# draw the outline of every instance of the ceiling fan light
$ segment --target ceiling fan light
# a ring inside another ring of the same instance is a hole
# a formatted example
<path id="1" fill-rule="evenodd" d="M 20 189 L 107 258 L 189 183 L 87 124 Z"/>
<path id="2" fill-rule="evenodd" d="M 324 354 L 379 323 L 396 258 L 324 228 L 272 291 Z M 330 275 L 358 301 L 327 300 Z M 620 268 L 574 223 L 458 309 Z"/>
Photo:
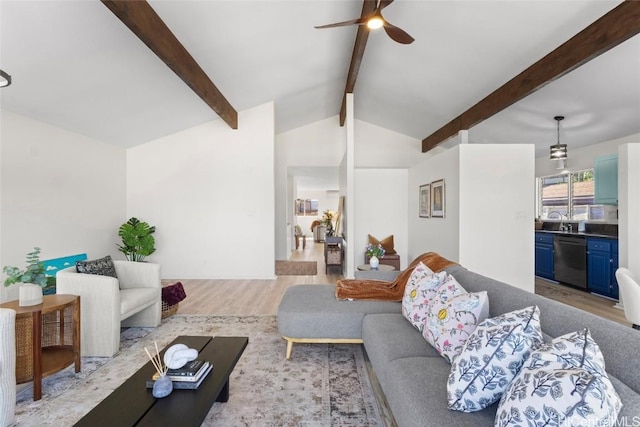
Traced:
<path id="1" fill-rule="evenodd" d="M 11 83 L 11 76 L 2 70 L 0 70 L 0 87 L 5 87 L 10 85 Z"/>
<path id="2" fill-rule="evenodd" d="M 381 28 L 384 23 L 383 19 L 380 16 L 376 15 L 372 17 L 367 21 L 367 27 L 372 30 Z"/>

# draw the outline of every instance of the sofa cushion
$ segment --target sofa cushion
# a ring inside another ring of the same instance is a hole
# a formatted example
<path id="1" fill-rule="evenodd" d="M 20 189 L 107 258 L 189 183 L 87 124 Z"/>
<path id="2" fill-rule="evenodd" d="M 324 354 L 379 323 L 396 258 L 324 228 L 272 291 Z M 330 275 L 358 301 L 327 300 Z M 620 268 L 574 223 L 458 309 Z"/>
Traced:
<path id="1" fill-rule="evenodd" d="M 132 288 L 130 289 L 124 289 L 120 290 L 120 306 L 121 320 L 127 319 L 129 317 L 145 308 L 158 302 L 158 297 L 159 293 L 157 288 Z"/>
<path id="2" fill-rule="evenodd" d="M 472 427 L 493 426 L 496 412 L 497 404 L 475 413 L 465 413 L 448 410 L 446 398 L 446 386 L 449 364 L 441 357 L 407 357 L 389 362 L 384 368 L 384 375 L 377 376 L 398 426 L 402 427 L 425 426 L 443 426 Z"/>
<path id="3" fill-rule="evenodd" d="M 417 329 L 422 330 L 426 317 L 429 303 L 435 294 L 435 290 L 439 287 L 447 276 L 447 272 L 442 272 L 435 274 L 425 265 L 420 262 L 414 269 L 406 283 L 402 301 L 402 313 Z"/>
<path id="4" fill-rule="evenodd" d="M 102 258 L 94 260 L 76 261 L 76 271 L 79 273 L 101 275 L 117 278 L 115 267 L 112 258 L 108 255 Z"/>
<path id="5" fill-rule="evenodd" d="M 278 328 L 281 335 L 291 338 L 315 338 L 362 339 L 362 321 L 365 315 L 371 313 L 400 313 L 400 303 L 387 301 L 347 300 L 337 300 L 335 294 L 336 289 L 335 285 L 298 285 L 288 288 L 283 296 L 278 308 Z"/>
<path id="6" fill-rule="evenodd" d="M 442 294 L 438 294 L 432 301 L 429 307 L 428 314 L 423 332 L 424 338 L 450 363 L 462 350 L 463 345 L 479 323 L 487 318 L 489 313 L 489 303 L 486 292 L 472 293 L 467 293 L 456 295 L 448 291 Z"/>
<path id="7" fill-rule="evenodd" d="M 438 352 L 421 337 L 421 333 L 399 313 L 388 313 L 384 314 L 367 314 L 363 320 L 362 335 L 365 349 L 377 376 L 383 375 L 383 367 L 391 361 L 402 358 L 420 356 L 440 358 Z"/>
<path id="8" fill-rule="evenodd" d="M 557 338 L 532 353 L 501 399 L 497 413 L 496 426 L 505 427 L 515 422 L 527 425 L 541 423 L 556 425 L 614 425 L 621 407 L 620 399 L 606 373 L 604 360 L 599 348 L 586 329 Z"/>
<path id="9" fill-rule="evenodd" d="M 499 400 L 533 349 L 541 345 L 543 341 L 540 325 L 540 316 L 538 307 L 530 307 L 508 313 L 481 322 L 463 346 L 462 352 L 453 361 L 448 381 L 447 401 L 450 409 L 466 412 L 473 412 L 485 408 Z"/>

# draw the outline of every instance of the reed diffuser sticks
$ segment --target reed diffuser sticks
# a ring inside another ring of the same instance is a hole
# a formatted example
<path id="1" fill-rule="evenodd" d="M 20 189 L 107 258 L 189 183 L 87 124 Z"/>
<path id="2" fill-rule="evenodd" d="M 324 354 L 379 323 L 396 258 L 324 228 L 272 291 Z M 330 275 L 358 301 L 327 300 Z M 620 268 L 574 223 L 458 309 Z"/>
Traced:
<path id="1" fill-rule="evenodd" d="M 168 368 L 163 362 L 158 349 L 157 342 L 154 341 L 155 351 L 156 351 L 154 355 L 151 354 L 146 347 L 144 349 L 147 355 L 154 366 L 159 376 L 167 375 Z"/>

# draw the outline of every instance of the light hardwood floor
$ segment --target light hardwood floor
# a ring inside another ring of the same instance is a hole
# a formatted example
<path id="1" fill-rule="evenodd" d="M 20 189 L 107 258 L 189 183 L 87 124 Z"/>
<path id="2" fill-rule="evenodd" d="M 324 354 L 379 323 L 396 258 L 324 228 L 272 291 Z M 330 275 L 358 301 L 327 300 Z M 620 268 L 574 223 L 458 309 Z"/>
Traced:
<path id="1" fill-rule="evenodd" d="M 231 315 L 245 316 L 250 315 L 276 315 L 278 306 L 282 296 L 288 287 L 298 284 L 334 284 L 343 276 L 336 274 L 325 275 L 325 268 L 322 243 L 316 243 L 309 237 L 304 251 L 301 244 L 299 249 L 292 252 L 289 260 L 315 260 L 318 264 L 318 274 L 314 276 L 281 276 L 271 280 L 200 280 L 182 279 L 162 280 L 166 283 L 171 283 L 179 280 L 183 283 L 187 298 L 179 304 L 178 313 L 187 314 Z M 623 311 L 614 307 L 615 302 L 580 290 L 536 278 L 536 293 L 629 326 Z"/>
<path id="2" fill-rule="evenodd" d="M 278 306 L 282 296 L 288 287 L 299 284 L 335 284 L 343 275 L 331 274 L 339 269 L 333 267 L 326 276 L 323 249 L 323 243 L 316 243 L 308 237 L 304 251 L 301 244 L 299 249 L 293 251 L 289 259 L 300 261 L 317 261 L 317 268 L 318 274 L 314 276 L 280 276 L 272 280 L 185 280 L 181 279 L 163 280 L 164 283 L 179 281 L 183 284 L 187 298 L 179 304 L 178 313 L 191 314 L 236 315 L 240 316 L 253 315 L 276 315 Z"/>

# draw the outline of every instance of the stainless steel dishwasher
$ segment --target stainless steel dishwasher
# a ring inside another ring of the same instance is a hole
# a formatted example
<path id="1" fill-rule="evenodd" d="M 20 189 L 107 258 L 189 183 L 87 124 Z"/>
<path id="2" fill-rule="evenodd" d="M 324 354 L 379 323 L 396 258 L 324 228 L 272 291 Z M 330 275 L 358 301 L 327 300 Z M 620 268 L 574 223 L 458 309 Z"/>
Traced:
<path id="1" fill-rule="evenodd" d="M 587 261 L 586 240 L 583 236 L 557 235 L 554 238 L 554 276 L 555 280 L 575 286 L 583 288 L 587 288 Z"/>

